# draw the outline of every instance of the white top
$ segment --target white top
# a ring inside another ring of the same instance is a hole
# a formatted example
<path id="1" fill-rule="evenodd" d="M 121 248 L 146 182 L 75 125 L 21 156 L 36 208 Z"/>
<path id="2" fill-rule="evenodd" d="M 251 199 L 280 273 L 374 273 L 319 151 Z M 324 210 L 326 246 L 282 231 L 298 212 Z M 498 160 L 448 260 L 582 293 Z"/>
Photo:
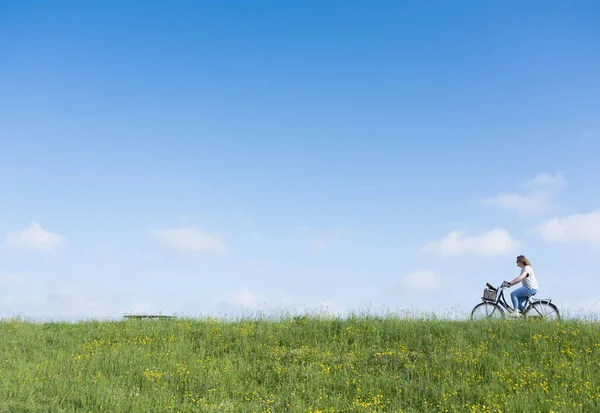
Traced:
<path id="1" fill-rule="evenodd" d="M 522 284 L 526 287 L 532 289 L 537 289 L 538 287 L 537 279 L 536 278 L 533 270 L 531 266 L 527 265 L 528 266 L 523 267 L 521 273 L 527 272 L 528 275 L 524 278 L 522 280 Z"/>

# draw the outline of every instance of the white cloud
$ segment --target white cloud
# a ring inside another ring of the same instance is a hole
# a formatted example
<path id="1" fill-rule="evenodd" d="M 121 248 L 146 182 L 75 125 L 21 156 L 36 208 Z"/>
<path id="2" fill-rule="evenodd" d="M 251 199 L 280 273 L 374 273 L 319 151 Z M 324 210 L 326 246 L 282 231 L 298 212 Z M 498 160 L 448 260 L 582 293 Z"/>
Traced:
<path id="1" fill-rule="evenodd" d="M 38 222 L 32 222 L 26 230 L 9 233 L 7 237 L 7 244 L 11 246 L 37 250 L 50 250 L 64 243 L 65 239 L 62 235 L 45 231 Z"/>
<path id="2" fill-rule="evenodd" d="M 556 173 L 552 175 L 545 173 L 539 173 L 536 177 L 529 181 L 523 185 L 527 187 L 532 187 L 538 189 L 543 189 L 551 191 L 561 190 L 569 184 L 564 178 L 561 173 Z"/>
<path id="3" fill-rule="evenodd" d="M 344 228 L 321 229 L 309 228 L 301 228 L 299 231 L 301 235 L 306 241 L 311 249 L 315 251 L 322 252 L 327 250 L 337 243 L 345 239 L 349 235 L 349 231 Z"/>
<path id="4" fill-rule="evenodd" d="M 585 214 L 575 214 L 563 217 L 555 217 L 542 223 L 536 227 L 537 231 L 547 243 L 567 243 L 600 244 L 600 210 L 596 210 Z"/>
<path id="5" fill-rule="evenodd" d="M 22 276 L 11 274 L 6 275 L 0 276 L 0 286 L 5 287 L 9 287 L 18 286 L 24 284 L 24 281 Z"/>
<path id="6" fill-rule="evenodd" d="M 140 302 L 132 305 L 126 313 L 126 315 L 160 315 L 163 313 L 153 304 L 144 302 Z"/>
<path id="7" fill-rule="evenodd" d="M 405 287 L 417 289 L 434 289 L 438 288 L 440 284 L 437 275 L 433 271 L 429 270 L 419 270 L 403 276 L 400 280 L 400 284 Z"/>
<path id="8" fill-rule="evenodd" d="M 553 302 L 559 309 L 561 313 L 561 317 L 566 318 L 591 319 L 597 321 L 600 319 L 600 301 L 596 299 L 589 299 L 585 300 L 581 300 L 572 302 L 571 301 Z"/>
<path id="9" fill-rule="evenodd" d="M 271 265 L 271 261 L 264 259 L 253 259 L 245 261 L 244 260 L 243 264 L 246 269 L 250 271 L 264 271 L 268 269 Z"/>
<path id="10" fill-rule="evenodd" d="M 504 193 L 492 198 L 486 198 L 482 200 L 482 203 L 486 205 L 495 206 L 509 210 L 515 210 L 519 216 L 528 216 L 542 213 L 548 209 L 550 205 L 550 198 L 545 192 L 536 192 L 527 196 L 511 193 Z"/>
<path id="11" fill-rule="evenodd" d="M 221 301 L 217 306 L 224 312 L 251 311 L 257 313 L 278 315 L 287 314 L 303 314 L 312 313 L 334 315 L 332 314 L 341 315 L 347 309 L 333 300 L 329 299 L 307 302 L 298 298 L 284 297 L 278 297 L 274 299 L 268 299 L 260 296 L 248 289 L 241 289 L 228 296 L 225 300 Z"/>
<path id="12" fill-rule="evenodd" d="M 235 307 L 254 308 L 252 309 L 258 308 L 259 304 L 259 300 L 256 294 L 247 289 L 245 289 L 236 292 L 229 296 L 225 301 L 226 305 L 231 307 Z"/>
<path id="13" fill-rule="evenodd" d="M 496 255 L 502 255 L 514 252 L 521 244 L 518 240 L 514 239 L 505 229 L 493 229 L 478 236 L 465 236 L 462 231 L 456 230 L 449 234 L 440 241 L 429 243 L 423 247 L 422 252 L 432 252 L 447 256 L 455 256 L 465 254 L 471 254 L 487 256 Z"/>
<path id="14" fill-rule="evenodd" d="M 343 315 L 347 310 L 345 307 L 332 300 L 324 300 L 313 305 L 309 305 L 304 308 L 309 311 L 311 310 L 316 311 L 321 313 L 339 315 Z"/>
<path id="15" fill-rule="evenodd" d="M 28 312 L 37 313 L 40 317 L 61 320 L 71 320 L 91 318 L 112 318 L 122 316 L 123 311 L 119 302 L 116 296 L 111 294 L 103 294 L 96 291 L 92 291 L 84 290 L 74 284 L 68 283 L 63 283 L 52 286 L 36 306 L 28 306 Z"/>
<path id="16" fill-rule="evenodd" d="M 87 319 L 121 319 L 124 315 L 133 314 L 171 314 L 170 312 L 162 310 L 157 306 L 141 301 L 137 301 L 129 294 L 119 289 L 103 289 L 88 285 L 77 285 L 66 280 L 49 280 L 53 283 L 40 286 L 30 282 L 27 288 L 0 288 L 0 317 L 10 317 L 19 315 L 36 320 L 58 320 L 71 321 Z M 164 297 L 142 297 L 141 300 L 160 300 Z M 125 283 L 122 287 L 128 287 Z"/>
<path id="17" fill-rule="evenodd" d="M 194 228 L 176 228 L 178 229 L 156 230 L 151 233 L 152 237 L 156 239 L 164 245 L 177 250 L 192 252 L 213 252 L 225 250 L 225 245 L 220 236 L 211 234 L 204 233 Z"/>
<path id="18" fill-rule="evenodd" d="M 531 180 L 524 183 L 523 187 L 531 191 L 527 194 L 509 193 L 502 193 L 494 197 L 483 198 L 481 201 L 482 205 L 494 206 L 505 209 L 516 211 L 519 216 L 527 216 L 540 214 L 552 209 L 554 200 L 562 190 L 566 187 L 568 183 L 559 172 L 554 175 L 550 175 L 546 173 L 541 173 Z"/>

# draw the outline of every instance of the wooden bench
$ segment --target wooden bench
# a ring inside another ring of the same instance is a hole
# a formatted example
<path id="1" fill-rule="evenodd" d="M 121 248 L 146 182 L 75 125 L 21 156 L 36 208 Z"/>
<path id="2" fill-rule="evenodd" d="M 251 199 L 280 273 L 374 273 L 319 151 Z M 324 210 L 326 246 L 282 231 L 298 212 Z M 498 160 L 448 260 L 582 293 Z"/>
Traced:
<path id="1" fill-rule="evenodd" d="M 126 318 L 141 319 L 168 319 L 175 318 L 175 316 L 159 315 L 154 315 L 148 314 L 150 315 L 127 315 L 123 316 Z"/>

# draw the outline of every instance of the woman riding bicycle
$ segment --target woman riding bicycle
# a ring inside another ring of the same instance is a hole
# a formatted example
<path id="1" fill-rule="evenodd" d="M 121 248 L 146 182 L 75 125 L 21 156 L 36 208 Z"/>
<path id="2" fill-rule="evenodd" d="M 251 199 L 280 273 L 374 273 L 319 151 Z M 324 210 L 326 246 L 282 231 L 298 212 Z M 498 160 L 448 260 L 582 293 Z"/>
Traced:
<path id="1" fill-rule="evenodd" d="M 512 286 L 522 282 L 523 286 L 517 289 L 511 293 L 511 298 L 514 309 L 522 313 L 523 309 L 523 305 L 527 298 L 536 293 L 538 288 L 538 283 L 533 270 L 529 261 L 525 256 L 519 255 L 516 259 L 517 266 L 521 268 L 520 275 L 511 281 L 505 281 L 505 285 Z"/>

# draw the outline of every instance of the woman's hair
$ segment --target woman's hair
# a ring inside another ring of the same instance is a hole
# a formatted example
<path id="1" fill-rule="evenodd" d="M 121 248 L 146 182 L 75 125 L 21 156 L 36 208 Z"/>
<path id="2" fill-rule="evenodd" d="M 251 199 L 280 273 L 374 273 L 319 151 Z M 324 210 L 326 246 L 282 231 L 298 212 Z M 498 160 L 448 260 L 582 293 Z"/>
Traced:
<path id="1" fill-rule="evenodd" d="M 530 266 L 531 264 L 527 258 L 523 255 L 519 255 L 517 258 L 517 262 L 520 262 L 527 266 Z"/>

